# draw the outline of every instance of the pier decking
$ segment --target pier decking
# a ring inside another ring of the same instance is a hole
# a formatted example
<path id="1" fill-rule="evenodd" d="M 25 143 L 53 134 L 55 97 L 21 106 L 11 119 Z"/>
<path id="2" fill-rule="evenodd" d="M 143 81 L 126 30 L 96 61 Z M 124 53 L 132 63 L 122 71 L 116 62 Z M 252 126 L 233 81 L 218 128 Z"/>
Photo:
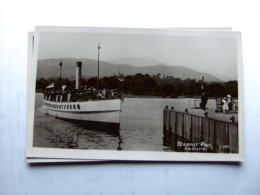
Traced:
<path id="1" fill-rule="evenodd" d="M 231 114 L 215 113 L 214 110 L 206 110 L 207 114 L 202 110 L 194 109 L 185 110 L 181 111 L 165 108 L 163 114 L 164 144 L 173 148 L 177 151 L 190 152 L 203 152 L 226 153 L 238 153 L 239 149 L 238 144 L 239 137 L 238 136 L 238 123 L 237 119 L 238 117 L 236 113 Z"/>

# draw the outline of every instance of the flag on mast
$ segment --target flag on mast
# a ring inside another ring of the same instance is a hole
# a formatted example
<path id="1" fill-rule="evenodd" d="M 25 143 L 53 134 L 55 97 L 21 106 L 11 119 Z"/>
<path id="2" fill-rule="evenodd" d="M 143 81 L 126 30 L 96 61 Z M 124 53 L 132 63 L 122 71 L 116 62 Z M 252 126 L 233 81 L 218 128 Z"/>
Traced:
<path id="1" fill-rule="evenodd" d="M 62 66 L 62 60 L 59 64 L 59 66 Z"/>
<path id="2" fill-rule="evenodd" d="M 50 85 L 46 87 L 47 89 L 54 88 L 54 83 L 50 84 Z"/>

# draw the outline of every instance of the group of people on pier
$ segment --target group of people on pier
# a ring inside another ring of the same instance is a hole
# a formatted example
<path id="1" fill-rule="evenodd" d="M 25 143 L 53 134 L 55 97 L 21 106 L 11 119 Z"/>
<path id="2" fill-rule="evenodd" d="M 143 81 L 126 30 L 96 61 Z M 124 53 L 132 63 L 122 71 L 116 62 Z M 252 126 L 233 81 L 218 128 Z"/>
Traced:
<path id="1" fill-rule="evenodd" d="M 219 108 L 221 111 L 222 112 L 225 114 L 228 114 L 237 112 L 237 103 L 233 100 L 231 95 L 229 94 L 221 100 L 221 107 Z M 207 103 L 208 99 L 206 95 L 204 94 L 206 93 L 202 93 L 200 106 L 201 110 L 202 108 L 205 112 Z"/>
<path id="2" fill-rule="evenodd" d="M 227 96 L 222 99 L 222 110 L 224 114 L 225 112 L 225 114 L 237 112 L 237 103 L 236 105 L 235 101 L 233 101 L 232 97 L 229 93 Z"/>
<path id="3" fill-rule="evenodd" d="M 116 89 L 106 89 L 98 90 L 92 87 L 88 87 L 86 86 L 82 87 L 79 89 L 70 90 L 66 90 L 66 86 L 63 86 L 61 90 L 47 89 L 43 90 L 44 98 L 46 100 L 56 102 L 63 102 L 82 101 L 94 100 L 107 99 L 114 99 L 121 98 L 121 93 Z"/>

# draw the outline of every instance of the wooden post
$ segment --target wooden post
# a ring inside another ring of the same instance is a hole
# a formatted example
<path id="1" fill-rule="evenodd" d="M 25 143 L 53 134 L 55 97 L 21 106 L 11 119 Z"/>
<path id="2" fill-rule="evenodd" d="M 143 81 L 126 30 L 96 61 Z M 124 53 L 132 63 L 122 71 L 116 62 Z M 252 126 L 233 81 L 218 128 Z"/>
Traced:
<path id="1" fill-rule="evenodd" d="M 171 117 L 172 111 L 169 111 L 169 122 L 168 120 L 169 124 L 168 123 L 169 126 L 168 128 L 169 132 L 172 132 Z"/>
<path id="2" fill-rule="evenodd" d="M 190 119 L 190 140 L 192 140 L 193 133 L 192 130 L 193 129 L 192 120 L 193 116 L 191 116 Z"/>
<path id="3" fill-rule="evenodd" d="M 184 142 L 184 128 L 185 118 L 185 114 L 183 113 L 182 117 L 183 117 L 182 130 L 182 139 L 183 137 L 182 141 Z"/>
<path id="4" fill-rule="evenodd" d="M 213 129 L 214 135 L 214 152 L 216 152 L 216 121 L 214 119 L 214 123 L 213 127 L 214 125 L 214 131 Z"/>
<path id="5" fill-rule="evenodd" d="M 208 120 L 208 135 L 207 142 L 209 145 L 210 141 L 210 120 Z"/>
<path id="6" fill-rule="evenodd" d="M 238 128 L 236 124 L 228 124 L 230 125 L 229 132 L 230 153 L 238 153 L 239 149 L 238 145 L 239 141 L 238 134 Z"/>
<path id="7" fill-rule="evenodd" d="M 164 109 L 163 114 L 163 130 L 166 131 L 166 116 L 167 118 L 166 111 L 167 113 L 166 109 Z"/>
<path id="8" fill-rule="evenodd" d="M 198 138 L 199 136 L 199 141 L 197 142 L 201 142 L 202 138 L 202 119 L 203 118 L 199 117 L 199 127 L 198 132 L 199 130 L 199 135 Z"/>
<path id="9" fill-rule="evenodd" d="M 176 117 L 175 130 L 176 135 L 177 135 L 178 121 L 178 115 L 176 111 Z"/>
<path id="10" fill-rule="evenodd" d="M 225 133 L 226 139 L 225 140 L 225 144 L 229 145 L 228 146 L 228 149 L 227 147 L 226 152 L 230 153 L 230 148 L 229 135 L 229 124 L 225 125 L 227 126 L 227 131 Z"/>

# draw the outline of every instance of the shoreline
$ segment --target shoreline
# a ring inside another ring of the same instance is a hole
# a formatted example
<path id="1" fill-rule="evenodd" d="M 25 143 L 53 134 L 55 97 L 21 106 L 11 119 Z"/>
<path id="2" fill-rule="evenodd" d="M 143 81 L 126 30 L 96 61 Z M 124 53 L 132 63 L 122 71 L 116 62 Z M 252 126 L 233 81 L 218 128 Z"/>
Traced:
<path id="1" fill-rule="evenodd" d="M 152 98 L 168 99 L 195 99 L 200 100 L 201 98 L 201 96 L 194 96 L 190 95 L 184 96 L 171 97 L 169 96 L 165 97 L 159 96 L 149 96 L 135 95 L 127 94 L 122 96 L 125 98 L 149 98 L 154 99 Z M 223 99 L 223 97 L 208 97 L 208 100 L 210 100 Z M 233 98 L 233 100 L 237 100 L 239 98 Z"/>
<path id="2" fill-rule="evenodd" d="M 168 97 L 159 96 L 143 95 L 135 95 L 129 94 L 125 94 L 124 93 L 123 98 L 146 98 L 157 99 L 155 98 L 164 99 L 193 99 L 200 100 L 201 98 L 201 96 L 195 96 L 191 95 L 181 96 L 174 97 L 166 96 Z M 223 99 L 223 97 L 208 97 L 208 100 L 210 100 Z M 35 90 L 37 91 L 34 93 L 39 94 L 43 92 L 41 91 Z M 238 100 L 238 98 L 234 97 L 233 96 L 233 100 Z"/>

